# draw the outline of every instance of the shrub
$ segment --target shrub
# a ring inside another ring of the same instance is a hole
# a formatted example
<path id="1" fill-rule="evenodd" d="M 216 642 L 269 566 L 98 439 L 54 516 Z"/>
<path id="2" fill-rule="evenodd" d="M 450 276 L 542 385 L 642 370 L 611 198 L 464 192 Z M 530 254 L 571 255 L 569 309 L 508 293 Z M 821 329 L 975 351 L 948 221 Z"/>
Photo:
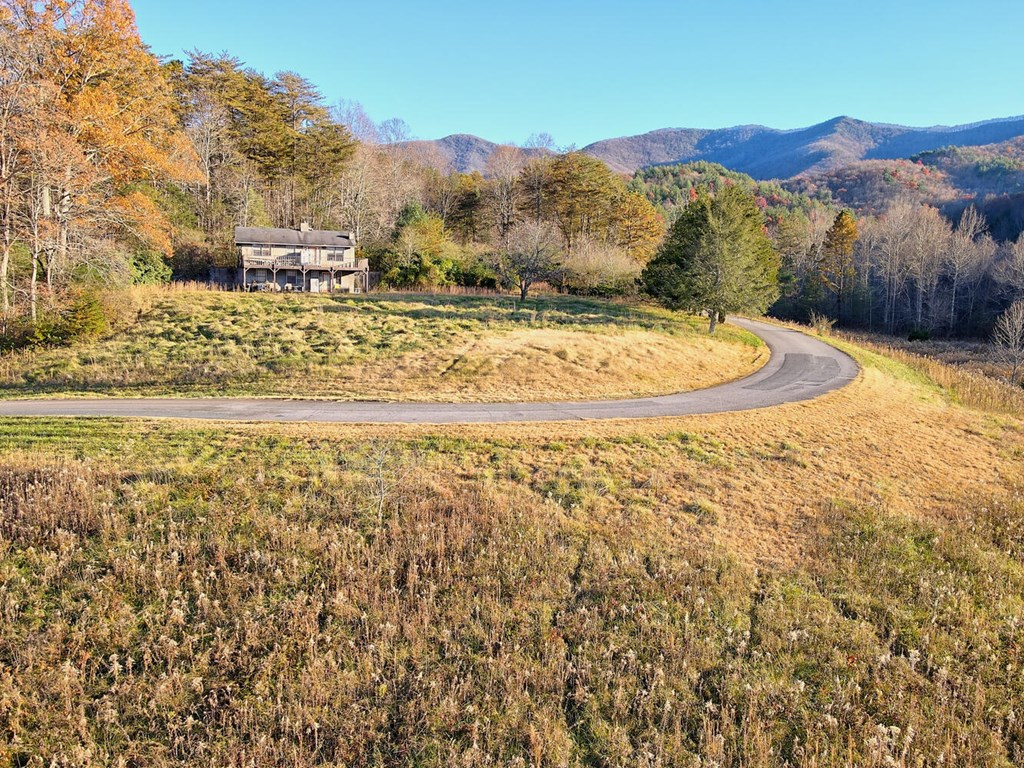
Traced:
<path id="1" fill-rule="evenodd" d="M 171 267 L 160 253 L 146 249 L 139 251 L 132 255 L 129 265 L 132 283 L 137 285 L 150 284 L 164 284 L 170 281 L 172 274 Z"/>
<path id="2" fill-rule="evenodd" d="M 930 331 L 922 328 L 914 328 L 908 333 L 908 341 L 926 341 L 930 340 Z"/>
<path id="3" fill-rule="evenodd" d="M 570 293 L 578 295 L 609 296 L 635 294 L 637 290 L 637 282 L 642 266 L 626 254 L 620 249 L 601 242 L 584 238 L 579 243 L 571 256 L 566 259 L 564 264 L 565 284 Z"/>
<path id="4" fill-rule="evenodd" d="M 836 323 L 836 320 L 815 311 L 811 311 L 809 318 L 809 323 L 817 335 L 822 336 L 830 336 L 832 331 Z"/>
<path id="5" fill-rule="evenodd" d="M 115 306 L 107 303 L 101 295 L 94 291 L 81 291 L 72 295 L 69 302 L 60 308 L 42 311 L 34 323 L 28 316 L 12 319 L 0 337 L 0 351 L 9 351 L 36 346 L 65 346 L 97 338 L 109 330 L 118 312 Z"/>
<path id="6" fill-rule="evenodd" d="M 220 267 L 231 267 L 235 265 L 237 257 L 233 248 L 229 247 L 214 247 L 199 243 L 184 243 L 177 246 L 172 257 L 172 273 L 174 278 L 180 280 L 197 280 L 206 281 L 209 277 L 211 268 Z"/>
<path id="7" fill-rule="evenodd" d="M 69 306 L 62 314 L 61 328 L 64 343 L 72 343 L 97 338 L 108 330 L 110 326 L 110 319 L 107 308 L 99 295 L 94 292 L 82 292 L 73 298 Z"/>

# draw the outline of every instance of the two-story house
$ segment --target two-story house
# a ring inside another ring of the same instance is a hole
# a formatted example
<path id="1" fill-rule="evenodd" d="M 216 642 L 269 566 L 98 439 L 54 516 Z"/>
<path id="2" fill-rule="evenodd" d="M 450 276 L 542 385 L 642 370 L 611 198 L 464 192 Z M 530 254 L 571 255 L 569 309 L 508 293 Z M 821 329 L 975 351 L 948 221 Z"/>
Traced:
<path id="1" fill-rule="evenodd" d="M 355 239 L 352 232 L 312 230 L 305 222 L 299 229 L 243 227 L 235 228 L 235 244 L 239 251 L 238 274 L 235 282 L 246 290 L 264 290 L 310 292 L 365 292 L 368 287 L 368 260 L 355 257 Z"/>

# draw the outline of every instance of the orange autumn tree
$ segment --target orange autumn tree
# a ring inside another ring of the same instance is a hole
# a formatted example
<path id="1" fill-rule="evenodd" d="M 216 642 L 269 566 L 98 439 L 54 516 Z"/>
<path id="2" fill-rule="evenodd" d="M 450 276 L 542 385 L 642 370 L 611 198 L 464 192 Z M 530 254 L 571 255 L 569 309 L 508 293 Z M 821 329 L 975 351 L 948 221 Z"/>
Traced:
<path id="1" fill-rule="evenodd" d="M 126 250 L 145 248 L 171 254 L 171 228 L 167 218 L 154 201 L 153 191 L 164 185 L 198 180 L 195 156 L 182 132 L 171 90 L 160 65 L 139 38 L 132 9 L 125 0 L 0 0 L 0 21 L 13 39 L 12 48 L 29 62 L 20 78 L 29 80 L 20 109 L 28 128 L 18 140 L 24 152 L 16 172 L 21 201 L 22 239 L 32 253 L 30 292 L 34 306 L 38 272 L 44 272 L 49 285 L 83 271 L 108 277 L 125 273 Z"/>

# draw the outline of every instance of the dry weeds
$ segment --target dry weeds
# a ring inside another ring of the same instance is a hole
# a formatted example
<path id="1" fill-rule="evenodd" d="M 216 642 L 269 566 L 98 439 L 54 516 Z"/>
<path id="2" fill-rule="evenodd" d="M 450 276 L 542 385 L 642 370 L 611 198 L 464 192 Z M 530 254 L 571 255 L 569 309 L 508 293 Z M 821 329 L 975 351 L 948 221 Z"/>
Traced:
<path id="1" fill-rule="evenodd" d="M 844 337 L 861 349 L 866 349 L 898 362 L 923 375 L 950 394 L 958 403 L 983 410 L 1008 413 L 1019 417 L 1024 416 L 1024 388 L 1010 385 L 1003 369 L 994 361 L 993 346 L 955 342 L 928 342 L 911 348 L 906 344 L 896 344 L 882 338 L 853 335 Z"/>

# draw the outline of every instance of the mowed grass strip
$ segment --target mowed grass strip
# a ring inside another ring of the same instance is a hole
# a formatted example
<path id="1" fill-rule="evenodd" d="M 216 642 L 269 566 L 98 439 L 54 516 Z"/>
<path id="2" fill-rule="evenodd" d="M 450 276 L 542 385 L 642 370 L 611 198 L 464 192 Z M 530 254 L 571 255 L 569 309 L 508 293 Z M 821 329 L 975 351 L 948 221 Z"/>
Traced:
<path id="1" fill-rule="evenodd" d="M 252 295 L 199 291 L 166 291 L 136 290 L 126 322 L 104 339 L 70 348 L 26 351 L 0 359 L 0 396 L 110 395 L 119 396 L 190 395 L 232 395 L 433 401 L 563 400 L 654 395 L 700 388 L 747 375 L 768 360 L 767 350 L 752 334 L 726 326 L 715 338 L 707 337 L 700 319 L 646 305 L 569 297 L 538 297 L 523 304 L 510 298 L 418 295 L 383 295 L 355 297 Z"/>

